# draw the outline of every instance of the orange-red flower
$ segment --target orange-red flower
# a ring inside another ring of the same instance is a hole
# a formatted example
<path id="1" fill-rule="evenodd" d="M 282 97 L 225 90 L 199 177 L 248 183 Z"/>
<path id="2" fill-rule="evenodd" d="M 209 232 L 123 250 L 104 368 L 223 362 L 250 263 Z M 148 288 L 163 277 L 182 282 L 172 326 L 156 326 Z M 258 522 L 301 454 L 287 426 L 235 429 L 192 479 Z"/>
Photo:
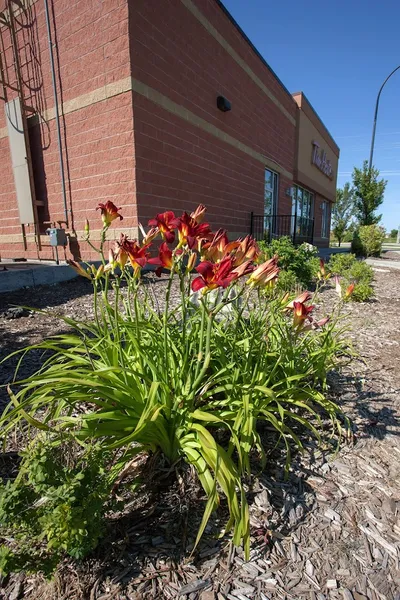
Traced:
<path id="1" fill-rule="evenodd" d="M 82 267 L 81 263 L 78 262 L 73 260 L 67 260 L 68 264 L 80 275 L 90 280 L 92 280 L 92 275 L 86 270 Z"/>
<path id="2" fill-rule="evenodd" d="M 158 228 L 164 240 L 169 243 L 173 243 L 175 238 L 174 230 L 177 229 L 178 225 L 180 221 L 175 215 L 173 211 L 166 211 L 166 212 L 157 214 L 155 218 L 148 221 L 148 225 L 154 228 Z"/>
<path id="3" fill-rule="evenodd" d="M 295 302 L 299 303 L 303 303 L 311 299 L 312 295 L 309 291 L 305 291 L 298 296 L 293 300 L 287 304 L 286 303 L 286 308 L 288 309 L 292 309 L 294 308 L 294 304 Z"/>
<path id="4" fill-rule="evenodd" d="M 323 258 L 321 258 L 320 261 L 320 266 L 319 270 L 317 274 L 317 278 L 321 281 L 327 281 L 331 276 L 330 274 L 326 272 L 325 266 L 325 262 Z"/>
<path id="5" fill-rule="evenodd" d="M 258 266 L 251 274 L 246 283 L 252 287 L 259 286 L 264 286 L 268 283 L 272 281 L 276 281 L 280 270 L 277 266 L 277 257 L 275 256 Z"/>
<path id="6" fill-rule="evenodd" d="M 212 239 L 202 245 L 201 252 L 201 256 L 202 260 L 208 260 L 214 262 L 219 262 L 227 256 L 228 250 L 229 241 L 225 230 L 219 229 L 214 235 Z"/>
<path id="7" fill-rule="evenodd" d="M 241 239 L 236 242 L 236 246 L 233 250 L 233 254 L 235 265 L 241 265 L 244 261 L 249 260 L 253 261 L 257 259 L 260 254 L 260 251 L 256 242 L 257 241 L 248 234 L 245 238 Z"/>
<path id="8" fill-rule="evenodd" d="M 355 285 L 356 284 L 352 283 L 347 288 L 344 295 L 344 299 L 346 300 L 350 298 L 354 291 Z"/>
<path id="9" fill-rule="evenodd" d="M 208 223 L 197 223 L 195 219 L 190 216 L 185 212 L 179 220 L 178 229 L 179 246 L 181 247 L 186 245 L 190 248 L 194 247 L 196 243 L 200 243 L 204 240 L 210 240 L 212 237 L 212 232 Z"/>
<path id="10" fill-rule="evenodd" d="M 145 235 L 143 239 L 143 244 L 145 245 L 151 243 L 154 239 L 159 234 L 159 230 L 158 227 L 152 227 Z"/>
<path id="11" fill-rule="evenodd" d="M 112 201 L 107 201 L 105 204 L 100 202 L 95 210 L 101 209 L 101 216 L 105 227 L 109 227 L 114 220 L 118 218 L 123 219 L 123 216 L 117 212 L 122 208 L 117 208 Z"/>

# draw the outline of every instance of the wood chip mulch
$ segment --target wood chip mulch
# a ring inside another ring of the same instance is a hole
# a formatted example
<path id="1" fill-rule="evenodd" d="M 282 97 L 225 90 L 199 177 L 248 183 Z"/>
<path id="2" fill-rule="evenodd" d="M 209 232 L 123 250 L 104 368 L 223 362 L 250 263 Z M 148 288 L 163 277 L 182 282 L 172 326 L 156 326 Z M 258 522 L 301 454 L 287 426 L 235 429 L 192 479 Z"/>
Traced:
<path id="1" fill-rule="evenodd" d="M 308 442 L 308 453 L 295 457 L 288 479 L 283 477 L 283 456 L 279 450 L 271 451 L 267 469 L 249 484 L 252 544 L 250 561 L 246 562 L 241 550 L 233 548 L 228 539 L 218 539 L 214 534 L 219 522 L 211 523 L 199 548 L 191 555 L 198 518 L 204 505 L 201 494 L 189 477 L 184 483 L 178 475 L 168 488 L 111 525 L 110 536 L 94 556 L 81 563 L 65 560 L 52 581 L 24 574 L 0 580 L 0 598 L 15 600 L 22 598 L 40 600 L 143 600 L 276 600 L 400 600 L 400 271 L 377 271 L 374 280 L 375 300 L 364 304 L 348 303 L 344 311 L 352 327 L 351 336 L 362 357 L 340 374 L 333 373 L 330 378 L 330 391 L 352 420 L 354 443 L 343 443 L 338 452 L 318 449 L 313 442 Z M 27 312 L 15 316 L 9 306 L 26 304 L 84 318 L 91 315 L 90 285 L 79 279 L 64 284 L 0 295 L 1 356 L 65 328 L 49 316 Z M 334 300 L 334 290 L 322 292 L 320 312 L 328 311 Z M 13 364 L 0 364 L 0 379 L 5 383 L 12 378 Z M 26 375 L 40 364 L 41 355 L 33 353 L 23 371 Z"/>

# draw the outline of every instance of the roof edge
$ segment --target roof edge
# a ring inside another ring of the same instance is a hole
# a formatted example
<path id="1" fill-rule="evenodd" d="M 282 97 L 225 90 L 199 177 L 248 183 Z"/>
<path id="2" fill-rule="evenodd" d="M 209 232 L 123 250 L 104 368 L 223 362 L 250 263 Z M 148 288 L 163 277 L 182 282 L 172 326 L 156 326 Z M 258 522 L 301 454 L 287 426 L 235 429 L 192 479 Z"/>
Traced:
<path id="1" fill-rule="evenodd" d="M 326 132 L 328 136 L 333 143 L 337 148 L 338 152 L 338 154 L 340 153 L 340 149 L 338 145 L 326 126 L 313 106 L 308 99 L 304 92 L 300 91 L 292 93 L 292 97 L 299 95 L 301 95 L 320 123 Z"/>
<path id="2" fill-rule="evenodd" d="M 228 18 L 256 55 L 267 68 L 278 82 L 285 92 L 291 97 L 292 101 L 294 101 L 293 97 L 290 91 L 286 87 L 258 50 L 228 10 L 224 5 L 221 0 L 215 0 L 215 1 Z"/>

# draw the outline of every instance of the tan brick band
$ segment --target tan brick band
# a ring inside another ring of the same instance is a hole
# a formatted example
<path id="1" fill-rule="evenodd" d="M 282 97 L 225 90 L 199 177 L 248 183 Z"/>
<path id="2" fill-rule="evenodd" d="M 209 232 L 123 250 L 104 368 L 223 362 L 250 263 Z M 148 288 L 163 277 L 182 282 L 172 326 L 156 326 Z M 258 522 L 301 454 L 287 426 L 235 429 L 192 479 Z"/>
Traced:
<path id="1" fill-rule="evenodd" d="M 59 113 L 64 115 L 69 114 L 102 101 L 109 99 L 132 90 L 131 82 L 131 78 L 128 77 L 106 85 L 67 101 L 59 105 Z M 55 108 L 53 107 L 36 116 L 45 122 L 55 119 Z M 8 132 L 7 127 L 0 129 L 0 139 L 8 136 Z"/>
<path id="2" fill-rule="evenodd" d="M 119 239 L 121 233 L 127 234 L 130 239 L 138 239 L 138 227 L 128 227 L 124 229 L 116 229 L 110 228 L 107 233 L 107 241 L 112 241 Z M 22 233 L 16 233 L 12 234 L 4 234 L 0 235 L 0 244 L 4 244 L 23 243 L 23 237 Z M 86 233 L 82 230 L 73 233 L 67 229 L 67 233 L 71 238 L 76 239 L 80 242 L 86 242 Z M 96 244 L 101 240 L 101 229 L 95 229 L 90 232 L 90 241 Z M 34 243 L 36 238 L 35 233 L 27 233 L 25 237 L 28 243 Z M 49 237 L 41 234 L 40 239 L 42 245 L 47 246 L 49 245 Z"/>
<path id="3" fill-rule="evenodd" d="M 68 114 L 132 90 L 146 97 L 170 112 L 184 119 L 228 144 L 243 152 L 262 163 L 264 165 L 284 175 L 291 180 L 292 174 L 272 159 L 267 157 L 251 148 L 184 107 L 174 102 L 156 90 L 133 78 L 128 77 L 92 91 L 65 102 L 59 109 L 63 114 Z M 46 110 L 42 116 L 46 122 L 55 118 L 55 107 Z M 0 129 L 0 138 L 8 136 L 7 128 Z"/>
<path id="4" fill-rule="evenodd" d="M 172 113 L 207 132 L 222 141 L 245 153 L 266 166 L 286 176 L 287 178 L 292 179 L 292 174 L 283 167 L 273 160 L 254 150 L 248 146 L 182 106 L 176 103 L 157 91 L 136 79 L 132 78 L 132 87 L 133 91 L 142 95 Z"/>
<path id="5" fill-rule="evenodd" d="M 195 5 L 191 0 L 180 0 L 184 5 L 214 38 L 229 54 L 236 62 L 258 86 L 289 120 L 294 126 L 296 123 L 295 118 L 292 116 L 261 80 L 251 69 L 247 63 L 243 60 L 223 37 L 212 25 Z"/>

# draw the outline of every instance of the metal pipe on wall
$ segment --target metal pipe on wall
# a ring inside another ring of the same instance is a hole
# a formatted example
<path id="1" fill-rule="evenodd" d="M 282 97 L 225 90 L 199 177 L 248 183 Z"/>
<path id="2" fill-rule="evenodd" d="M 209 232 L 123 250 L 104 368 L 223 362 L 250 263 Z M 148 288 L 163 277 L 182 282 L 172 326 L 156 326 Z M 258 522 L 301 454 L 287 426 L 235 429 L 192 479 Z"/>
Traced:
<path id="1" fill-rule="evenodd" d="M 67 228 L 69 226 L 69 221 L 67 201 L 63 155 L 63 151 L 61 135 L 60 119 L 59 115 L 58 98 L 56 80 L 53 46 L 50 23 L 48 0 L 44 0 L 45 14 L 47 31 L 49 50 L 51 70 L 53 94 L 55 107 L 55 113 L 57 136 L 59 155 L 59 161 L 61 181 L 65 220 Z"/>

